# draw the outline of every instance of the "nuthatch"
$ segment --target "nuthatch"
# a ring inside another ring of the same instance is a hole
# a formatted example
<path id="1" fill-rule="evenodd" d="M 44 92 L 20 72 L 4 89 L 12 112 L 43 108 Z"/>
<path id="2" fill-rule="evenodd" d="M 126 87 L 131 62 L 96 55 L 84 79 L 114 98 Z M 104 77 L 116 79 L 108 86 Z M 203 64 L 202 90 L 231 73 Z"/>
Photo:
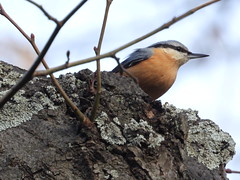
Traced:
<path id="1" fill-rule="evenodd" d="M 172 85 L 174 83 L 179 67 L 187 62 L 191 59 L 206 57 L 209 55 L 203 54 L 199 54 L 190 52 L 184 45 L 177 41 L 171 40 L 159 42 L 145 48 L 138 49 L 131 54 L 126 60 L 121 63 L 122 67 L 126 69 L 127 72 L 137 79 L 140 87 L 150 96 L 154 99 L 156 99 L 163 95 Z M 113 69 L 112 72 L 118 73 L 122 70 L 119 65 Z M 128 75 L 125 72 L 124 75 Z"/>

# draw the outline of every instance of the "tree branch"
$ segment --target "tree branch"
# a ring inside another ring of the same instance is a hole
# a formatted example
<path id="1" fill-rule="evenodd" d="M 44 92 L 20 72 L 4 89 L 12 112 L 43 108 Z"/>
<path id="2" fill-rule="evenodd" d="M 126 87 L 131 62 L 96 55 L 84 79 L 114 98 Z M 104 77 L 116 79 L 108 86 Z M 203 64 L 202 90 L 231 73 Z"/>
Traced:
<path id="1" fill-rule="evenodd" d="M 31 3 L 40 9 L 48 19 L 54 21 L 57 25 L 59 22 L 59 21 L 48 13 L 42 6 L 43 5 L 40 5 L 35 2 L 31 0 L 25 0 Z"/>
<path id="2" fill-rule="evenodd" d="M 92 121 L 94 120 L 96 115 L 97 109 L 99 105 L 101 93 L 101 74 L 100 63 L 100 59 L 98 59 L 96 60 L 97 66 L 97 92 L 95 98 L 94 104 L 92 109 L 90 118 Z M 106 27 L 107 19 L 110 6 L 112 2 L 112 0 L 106 0 L 106 4 L 105 13 L 102 26 L 100 35 L 97 48 L 94 48 L 96 56 L 100 55 L 102 43 L 104 35 L 104 34 Z"/>
<path id="3" fill-rule="evenodd" d="M 98 56 L 88 58 L 72 62 L 66 65 L 66 64 L 61 65 L 53 68 L 51 68 L 45 71 L 41 71 L 35 72 L 35 76 L 47 75 L 64 69 L 78 65 L 88 63 L 94 61 L 98 59 L 103 59 L 108 57 L 112 57 L 117 53 L 149 37 L 165 29 L 170 27 L 172 25 L 188 16 L 203 8 L 219 1 L 221 0 L 213 0 L 208 2 L 194 8 L 179 16 L 175 17 L 171 20 L 154 30 L 140 37 L 121 46 L 113 50 Z"/>
<path id="4" fill-rule="evenodd" d="M 225 172 L 229 174 L 232 173 L 240 174 L 240 171 L 237 171 L 229 169 L 225 169 Z"/>
<path id="5" fill-rule="evenodd" d="M 115 56 L 111 57 L 115 59 L 117 63 L 120 68 L 120 74 L 123 75 L 121 74 L 125 73 L 130 77 L 137 83 L 138 83 L 138 79 L 131 74 L 131 73 L 127 71 L 119 61 L 120 59 L 114 55 Z"/>

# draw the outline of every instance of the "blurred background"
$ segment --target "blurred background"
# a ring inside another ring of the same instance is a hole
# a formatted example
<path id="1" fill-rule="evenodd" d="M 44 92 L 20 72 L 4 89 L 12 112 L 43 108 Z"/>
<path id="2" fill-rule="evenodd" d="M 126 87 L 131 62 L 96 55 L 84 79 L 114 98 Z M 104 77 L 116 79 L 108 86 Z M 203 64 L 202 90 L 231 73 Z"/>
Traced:
<path id="1" fill-rule="evenodd" d="M 236 0 L 230 1 L 221 1 L 211 5 L 199 11 L 159 33 L 118 53 L 117 56 L 123 60 L 136 48 L 145 47 L 159 41 L 173 39 L 181 42 L 188 47 L 191 52 L 209 54 L 210 57 L 197 60 L 193 60 L 181 67 L 176 81 L 172 88 L 164 95 L 160 98 L 163 103 L 168 102 L 179 108 L 190 108 L 198 111 L 201 118 L 213 120 L 222 129 L 230 134 L 236 142 L 236 154 L 233 159 L 227 164 L 227 168 L 240 171 L 240 94 L 240 58 L 240 34 L 239 30 L 240 24 L 240 1 Z M 112 50 L 158 27 L 164 23 L 194 7 L 206 2 L 202 0 L 197 1 L 191 0 L 185 0 L 181 1 L 177 0 L 168 1 L 164 0 L 120 0 L 122 1 L 114 0 L 111 6 L 108 21 L 106 32 L 102 47 L 102 53 Z M 103 17 L 105 9 L 105 0 L 89 0 L 69 21 L 60 32 L 47 54 L 45 58 L 50 67 L 61 65 L 66 62 L 66 51 L 70 50 L 70 60 L 73 61 L 96 55 L 92 48 L 97 45 Z M 56 25 L 47 19 L 40 10 L 31 4 L 23 0 L 1 0 L 1 3 L 5 10 L 29 36 L 32 32 L 35 35 L 36 43 L 41 51 Z M 2 16 L 0 16 L 0 60 L 13 64 L 25 69 L 30 67 L 36 56 L 31 46 L 23 36 Z M 42 5 L 46 11 L 59 20 L 63 19 L 69 11 L 81 1 L 77 0 L 59 0 L 57 1 L 39 0 L 34 1 Z M 57 76 L 62 73 L 71 72 L 76 72 L 82 69 L 88 68 L 95 72 L 96 69 L 95 62 L 64 70 L 55 74 Z M 101 66 L 102 70 L 110 71 L 117 65 L 114 59 L 109 58 L 101 60 Z M 232 180 L 240 179 L 240 174 L 231 174 L 227 177 Z"/>

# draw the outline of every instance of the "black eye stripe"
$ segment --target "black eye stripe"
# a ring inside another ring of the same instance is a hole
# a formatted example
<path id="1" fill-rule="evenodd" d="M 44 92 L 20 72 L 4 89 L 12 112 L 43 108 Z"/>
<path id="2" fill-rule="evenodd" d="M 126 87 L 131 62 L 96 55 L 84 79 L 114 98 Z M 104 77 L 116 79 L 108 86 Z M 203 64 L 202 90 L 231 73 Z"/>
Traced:
<path id="1" fill-rule="evenodd" d="M 187 50 L 183 48 L 178 46 L 178 47 L 173 46 L 172 48 L 178 51 L 183 52 L 189 52 Z"/>
<path id="2" fill-rule="evenodd" d="M 180 52 L 190 53 L 189 52 L 189 51 L 179 46 L 175 46 L 168 44 L 155 44 L 151 46 L 148 47 L 151 48 L 161 48 L 159 47 L 164 48 L 169 48 L 174 49 Z"/>

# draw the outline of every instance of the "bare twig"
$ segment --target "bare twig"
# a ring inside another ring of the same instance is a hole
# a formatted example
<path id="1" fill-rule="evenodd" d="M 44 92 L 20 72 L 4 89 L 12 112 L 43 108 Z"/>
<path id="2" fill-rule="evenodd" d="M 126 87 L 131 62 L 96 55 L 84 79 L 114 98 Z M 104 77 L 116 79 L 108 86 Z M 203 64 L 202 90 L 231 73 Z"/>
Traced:
<path id="1" fill-rule="evenodd" d="M 67 59 L 66 64 L 68 64 L 70 60 L 70 52 L 69 49 L 66 53 Z"/>
<path id="2" fill-rule="evenodd" d="M 240 171 L 230 170 L 232 169 L 225 169 L 225 172 L 231 174 L 229 173 L 233 173 L 240 174 Z"/>
<path id="3" fill-rule="evenodd" d="M 120 58 L 119 58 L 115 55 L 114 55 L 111 57 L 115 59 L 117 63 L 120 68 L 120 74 L 122 75 L 125 70 L 125 69 L 121 63 L 120 62 Z"/>
<path id="4" fill-rule="evenodd" d="M 40 9 L 48 19 L 54 21 L 57 25 L 59 22 L 59 21 L 48 13 L 42 6 L 43 5 L 40 5 L 35 2 L 31 0 L 25 0 L 31 3 Z"/>
<path id="5" fill-rule="evenodd" d="M 50 76 L 54 84 L 57 88 L 59 92 L 65 100 L 66 102 L 72 109 L 78 118 L 83 124 L 87 126 L 91 126 L 92 124 L 90 120 L 85 116 L 71 100 L 68 96 L 67 94 L 57 80 L 52 73 L 51 75 L 50 73 Z M 38 55 L 39 53 L 39 51 L 35 43 L 35 41 L 33 38 L 32 43 L 31 43 L 35 50 Z M 49 69 L 49 67 L 44 59 L 43 58 L 42 62 L 45 68 L 48 69 Z M 68 60 L 69 62 L 69 58 L 68 56 Z M 69 54 L 68 52 L 67 54 Z"/>
<path id="6" fill-rule="evenodd" d="M 130 77 L 137 83 L 138 83 L 138 81 L 136 77 L 135 77 L 129 72 L 125 69 L 119 61 L 119 58 L 114 55 L 114 56 L 111 57 L 114 58 L 116 61 L 120 69 L 120 74 L 123 75 L 121 74 L 125 73 Z"/>
<path id="7" fill-rule="evenodd" d="M 88 0 L 83 0 L 61 21 L 58 22 L 56 27 L 46 44 L 43 49 L 39 54 L 39 55 L 31 67 L 23 76 L 17 83 L 16 85 L 15 85 L 1 98 L 0 103 L 0 108 L 2 108 L 7 101 L 12 97 L 13 97 L 16 92 L 21 88 L 31 79 L 34 72 L 42 60 L 52 43 L 60 30 L 64 25 L 76 11 L 84 5 L 87 1 Z M 1 5 L 0 7 L 0 11 L 1 15 L 5 15 L 6 14 Z M 82 114 L 83 115 L 82 120 L 85 121 L 86 119 L 86 117 Z M 32 37 L 34 40 L 34 36 L 30 37 L 30 41 L 35 42 L 31 40 Z M 17 26 L 16 26 L 16 22 L 14 27 L 19 27 Z M 24 35 L 26 35 L 27 34 L 23 35 L 26 37 L 29 37 Z M 17 28 L 20 29 L 22 28 Z M 27 38 L 28 39 L 29 41 L 29 38 Z M 23 32 L 22 30 L 21 32 Z"/>
<path id="8" fill-rule="evenodd" d="M 11 24 L 13 24 L 21 33 L 30 43 L 31 39 L 32 38 L 28 38 L 30 37 L 19 27 L 17 23 L 15 23 L 15 21 L 8 15 L 0 3 L 0 14 L 6 18 L 7 20 L 11 22 Z"/>
<path id="9" fill-rule="evenodd" d="M 92 109 L 90 118 L 92 121 L 94 120 L 96 115 L 97 109 L 99 105 L 101 93 L 101 74 L 100 63 L 100 59 L 98 59 L 96 60 L 97 66 L 97 92 L 95 97 L 95 101 Z M 102 26 L 100 35 L 97 48 L 94 48 L 96 56 L 100 55 L 102 43 L 104 35 L 104 34 L 106 27 L 107 19 L 110 6 L 112 2 L 112 0 L 106 0 L 106 4 L 105 13 Z"/>
<path id="10" fill-rule="evenodd" d="M 120 51 L 129 47 L 161 31 L 168 28 L 172 25 L 190 15 L 203 8 L 219 1 L 221 0 L 213 0 L 194 8 L 179 16 L 175 17 L 171 20 L 154 30 L 132 41 L 113 50 L 98 56 L 88 58 L 72 62 L 67 65 L 69 66 L 63 65 L 62 65 L 43 71 L 39 71 L 34 74 L 36 76 L 46 75 L 71 67 L 82 64 L 87 63 L 94 61 L 98 59 L 103 59 L 109 57 L 111 57 Z"/>

